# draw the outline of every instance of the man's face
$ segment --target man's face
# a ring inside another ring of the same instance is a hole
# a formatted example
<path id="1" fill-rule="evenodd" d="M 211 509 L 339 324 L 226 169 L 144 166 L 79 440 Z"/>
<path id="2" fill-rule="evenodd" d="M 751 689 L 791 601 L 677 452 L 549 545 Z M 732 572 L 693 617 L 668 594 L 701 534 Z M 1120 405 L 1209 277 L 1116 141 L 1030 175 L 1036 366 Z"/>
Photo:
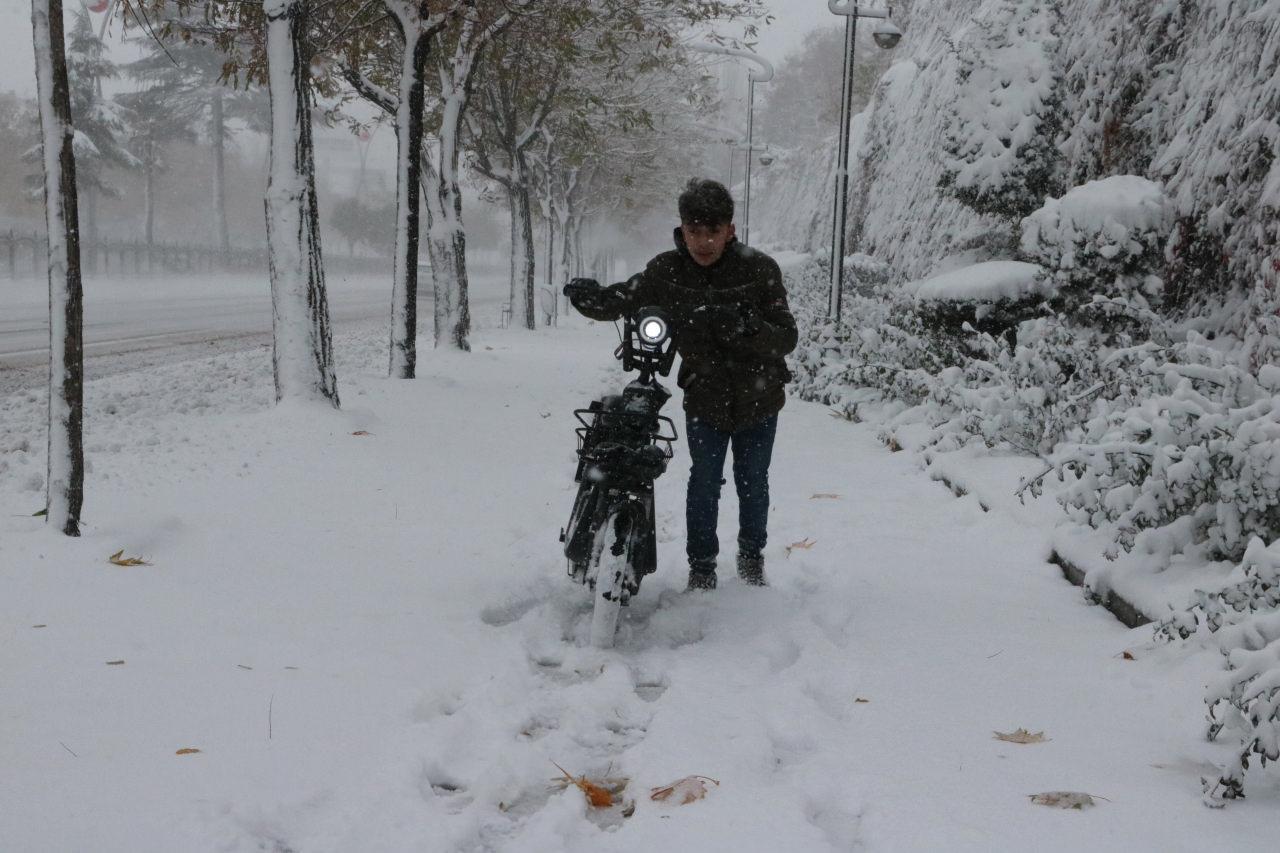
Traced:
<path id="1" fill-rule="evenodd" d="M 736 233 L 734 223 L 716 225 L 681 223 L 681 230 L 686 246 L 696 263 L 702 266 L 710 266 L 720 259 L 727 245 Z"/>

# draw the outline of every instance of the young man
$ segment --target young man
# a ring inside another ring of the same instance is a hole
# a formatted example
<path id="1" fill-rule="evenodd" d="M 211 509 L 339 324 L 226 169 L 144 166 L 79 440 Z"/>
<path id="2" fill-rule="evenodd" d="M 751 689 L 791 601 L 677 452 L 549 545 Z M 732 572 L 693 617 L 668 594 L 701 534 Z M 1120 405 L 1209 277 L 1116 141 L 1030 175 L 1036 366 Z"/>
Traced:
<path id="1" fill-rule="evenodd" d="M 767 541 L 768 473 L 779 413 L 785 402 L 785 383 L 791 378 L 783 358 L 797 343 L 796 323 L 790 312 L 779 268 L 773 258 L 736 242 L 732 198 L 723 184 L 694 178 L 679 198 L 680 225 L 674 232 L 676 248 L 652 258 L 645 270 L 627 281 L 604 288 L 588 278 L 571 280 L 564 292 L 583 315 L 596 320 L 613 320 L 644 307 L 663 307 L 672 317 L 681 364 L 677 382 L 684 391 L 687 440 L 692 463 L 687 494 L 687 549 L 690 589 L 715 589 L 719 545 L 716 531 L 723 470 L 727 450 L 732 446 L 734 479 L 740 503 L 737 573 L 748 584 L 765 586 L 763 549 Z"/>

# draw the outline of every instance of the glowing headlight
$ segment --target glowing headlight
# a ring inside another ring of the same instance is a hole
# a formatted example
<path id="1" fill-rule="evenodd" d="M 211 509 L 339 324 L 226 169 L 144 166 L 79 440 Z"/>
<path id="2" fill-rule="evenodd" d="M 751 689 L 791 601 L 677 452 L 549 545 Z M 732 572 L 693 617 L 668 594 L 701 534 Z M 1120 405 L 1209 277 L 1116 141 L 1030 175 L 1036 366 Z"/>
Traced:
<path id="1" fill-rule="evenodd" d="M 638 333 L 643 343 L 650 346 L 659 346 L 667 339 L 669 332 L 667 324 L 662 318 L 655 316 L 648 316 L 641 319 L 638 325 Z"/>

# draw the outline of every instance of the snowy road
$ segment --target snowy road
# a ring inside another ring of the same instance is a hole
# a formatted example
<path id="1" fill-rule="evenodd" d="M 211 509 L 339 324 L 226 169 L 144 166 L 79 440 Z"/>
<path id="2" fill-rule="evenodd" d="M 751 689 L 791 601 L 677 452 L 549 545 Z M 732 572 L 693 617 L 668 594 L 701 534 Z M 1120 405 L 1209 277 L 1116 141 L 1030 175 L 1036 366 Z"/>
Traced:
<path id="1" fill-rule="evenodd" d="M 84 340 L 89 375 L 104 376 L 151 365 L 255 347 L 270 342 L 271 308 L 268 286 L 260 274 L 136 279 L 107 278 L 86 280 Z M 43 282 L 33 279 L 0 282 L 0 394 L 35 387 L 47 381 L 48 343 L 48 307 Z M 338 331 L 382 319 L 389 315 L 389 281 L 386 275 L 330 276 L 327 280 L 331 320 Z M 506 297 L 498 296 L 503 283 L 491 276 L 479 276 L 473 300 L 473 313 L 493 321 Z M 430 283 L 420 291 L 419 304 L 425 318 L 431 310 Z"/>
<path id="2" fill-rule="evenodd" d="M 77 541 L 56 536 L 30 515 L 42 499 L 43 405 L 35 393 L 0 397 L 0 684 L 0 774 L 0 850 L 197 851 L 730 851 L 1001 851 L 1270 850 L 1280 793 L 1274 773 L 1251 775 L 1250 799 L 1219 813 L 1202 808 L 1198 781 L 1231 747 L 1203 742 L 1201 684 L 1216 660 L 1149 648 L 1150 631 L 1127 631 L 1047 565 L 1047 515 L 959 499 L 923 474 L 910 452 L 888 453 L 872 426 L 836 419 L 823 407 L 792 400 L 783 412 L 772 473 L 768 590 L 746 588 L 728 573 L 714 594 L 683 594 L 685 448 L 658 484 L 659 567 L 630 609 L 617 650 L 587 648 L 589 599 L 565 577 L 556 535 L 573 498 L 573 408 L 619 383 L 611 327 L 568 324 L 555 331 L 480 330 L 470 354 L 425 350 L 416 381 L 387 380 L 381 331 L 335 338 L 343 412 L 273 408 L 269 361 L 233 352 L 89 382 L 85 532 Z M 621 797 L 636 809 L 592 809 L 578 790 L 550 785 L 556 763 L 575 775 L 628 780 Z M 682 806 L 651 801 L 649 790 L 693 773 L 715 778 L 705 799 Z M 1086 812 L 1032 805 L 1028 795 L 1061 789 L 1105 798 Z M 730 563 L 736 505 L 730 493 L 721 504 L 722 566 Z M 1020 746 L 992 737 L 1024 726 L 1048 741 Z M 105 559 L 120 548 L 149 564 L 122 569 Z"/>

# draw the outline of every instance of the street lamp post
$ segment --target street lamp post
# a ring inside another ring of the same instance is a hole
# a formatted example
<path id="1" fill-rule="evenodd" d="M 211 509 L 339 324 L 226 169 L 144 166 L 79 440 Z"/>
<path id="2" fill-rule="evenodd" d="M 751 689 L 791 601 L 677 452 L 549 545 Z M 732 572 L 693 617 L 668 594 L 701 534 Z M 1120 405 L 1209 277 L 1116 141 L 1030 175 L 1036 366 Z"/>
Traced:
<path id="1" fill-rule="evenodd" d="M 843 263 L 847 222 L 850 131 L 854 78 L 854 56 L 858 17 L 882 19 L 873 32 L 873 36 L 878 46 L 887 49 L 894 47 L 900 40 L 903 32 L 889 20 L 891 13 L 889 9 L 861 9 L 855 0 L 828 0 L 828 8 L 832 13 L 846 17 L 846 26 L 837 167 L 833 216 L 833 231 L 828 318 L 836 323 L 840 322 L 844 267 Z"/>
<path id="2" fill-rule="evenodd" d="M 753 146 L 753 120 L 754 90 L 756 82 L 770 82 L 774 77 L 774 68 L 769 61 L 749 51 L 727 48 L 716 45 L 699 44 L 691 46 L 691 50 L 698 52 L 719 54 L 743 58 L 755 63 L 759 67 L 748 70 L 749 91 L 748 104 L 748 126 L 746 179 L 742 244 L 749 245 L 750 233 L 751 165 Z"/>

